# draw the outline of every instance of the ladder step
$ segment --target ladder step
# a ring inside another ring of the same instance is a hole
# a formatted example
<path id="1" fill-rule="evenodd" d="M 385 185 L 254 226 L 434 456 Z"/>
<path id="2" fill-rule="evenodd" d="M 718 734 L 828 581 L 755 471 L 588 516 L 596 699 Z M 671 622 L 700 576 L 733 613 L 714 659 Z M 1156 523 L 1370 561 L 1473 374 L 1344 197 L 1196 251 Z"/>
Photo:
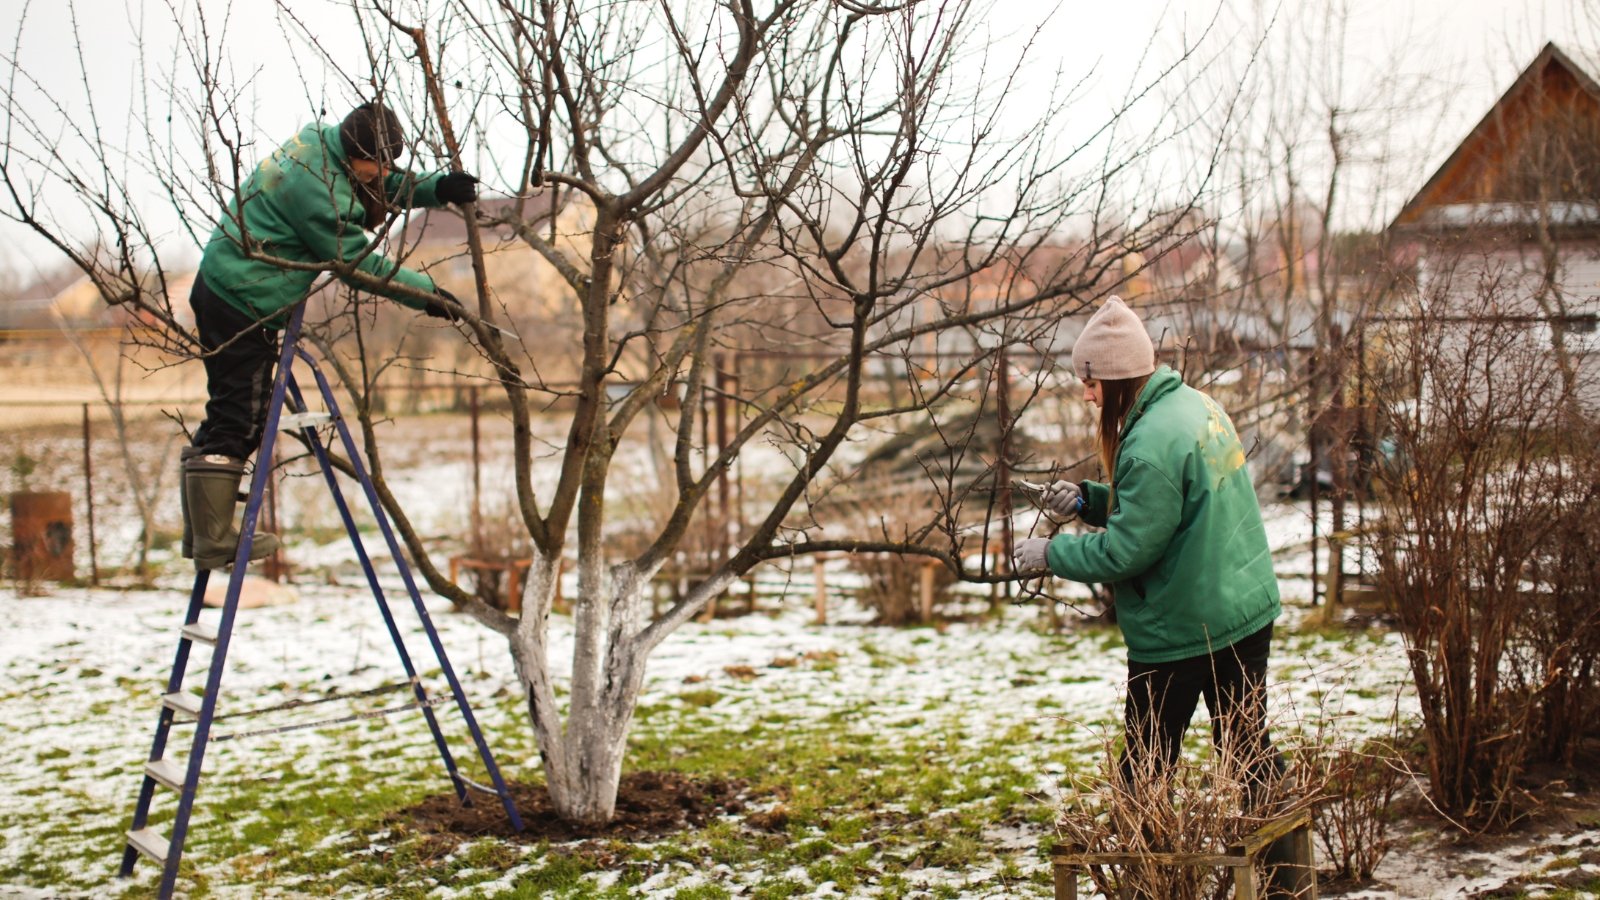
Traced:
<path id="1" fill-rule="evenodd" d="M 181 632 L 183 637 L 191 641 L 214 646 L 218 637 L 216 627 L 197 622 L 184 626 Z"/>
<path id="2" fill-rule="evenodd" d="M 198 719 L 201 711 L 202 698 L 183 692 L 162 695 L 161 701 L 163 706 L 179 713 Z"/>
<path id="3" fill-rule="evenodd" d="M 325 412 L 304 412 L 284 415 L 280 416 L 279 423 L 279 430 L 296 430 L 308 427 L 315 427 L 332 422 L 332 414 Z"/>
<path id="4" fill-rule="evenodd" d="M 159 783 L 171 789 L 181 791 L 184 785 L 186 774 L 186 767 L 180 766 L 174 761 L 164 759 L 146 762 L 145 773 Z"/>
<path id="5" fill-rule="evenodd" d="M 150 828 L 146 828 L 135 831 L 130 831 L 126 833 L 128 844 L 140 853 L 160 865 L 165 865 L 170 843 L 166 837 Z"/>

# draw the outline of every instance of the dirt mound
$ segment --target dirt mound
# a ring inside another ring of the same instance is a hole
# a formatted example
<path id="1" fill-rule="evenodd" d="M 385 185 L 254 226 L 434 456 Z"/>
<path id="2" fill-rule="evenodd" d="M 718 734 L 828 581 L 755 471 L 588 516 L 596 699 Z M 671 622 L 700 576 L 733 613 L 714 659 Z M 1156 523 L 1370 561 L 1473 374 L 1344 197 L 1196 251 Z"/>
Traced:
<path id="1" fill-rule="evenodd" d="M 494 795 L 471 793 L 472 807 L 461 806 L 454 792 L 428 797 L 415 806 L 398 811 L 389 818 L 389 824 L 416 833 L 461 839 L 492 835 L 530 844 L 542 841 L 561 842 L 592 838 L 641 839 L 704 825 L 717 816 L 742 810 L 743 781 L 697 777 L 675 772 L 635 772 L 622 775 L 613 820 L 601 826 L 585 827 L 564 821 L 557 814 L 543 784 L 508 783 L 525 828 L 520 834 L 513 832 L 502 804 Z"/>

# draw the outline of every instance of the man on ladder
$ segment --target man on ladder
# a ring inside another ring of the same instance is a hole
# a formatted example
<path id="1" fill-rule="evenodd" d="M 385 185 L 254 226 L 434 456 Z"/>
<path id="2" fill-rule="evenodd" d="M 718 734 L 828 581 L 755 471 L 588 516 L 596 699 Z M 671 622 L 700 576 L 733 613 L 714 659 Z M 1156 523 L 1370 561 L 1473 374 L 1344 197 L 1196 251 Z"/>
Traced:
<path id="1" fill-rule="evenodd" d="M 266 159 L 243 184 L 210 237 L 190 296 L 207 375 L 208 399 L 204 419 L 180 459 L 184 523 L 182 553 L 200 569 L 224 568 L 233 562 L 240 537 L 233 518 L 246 461 L 261 442 L 278 354 L 278 335 L 294 305 L 305 298 L 322 265 L 345 266 L 378 280 L 346 281 L 434 317 L 459 320 L 460 302 L 425 274 L 406 268 L 376 252 L 367 230 L 379 228 L 393 208 L 434 207 L 477 200 L 477 178 L 464 172 L 415 175 L 392 167 L 407 150 L 397 115 L 379 101 L 359 105 L 338 125 L 310 124 Z M 251 560 L 266 558 L 278 548 L 276 536 L 257 532 L 251 548 Z"/>

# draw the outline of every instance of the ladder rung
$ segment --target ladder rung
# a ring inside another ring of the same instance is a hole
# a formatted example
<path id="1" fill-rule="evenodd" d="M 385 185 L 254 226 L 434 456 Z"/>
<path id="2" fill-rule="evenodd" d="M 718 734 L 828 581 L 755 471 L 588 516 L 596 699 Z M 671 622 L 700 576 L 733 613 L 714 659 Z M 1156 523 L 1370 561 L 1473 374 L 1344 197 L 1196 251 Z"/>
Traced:
<path id="1" fill-rule="evenodd" d="M 169 845 L 169 841 L 161 834 L 150 828 L 146 828 L 135 831 L 130 831 L 126 833 L 128 844 L 140 853 L 161 865 L 165 866 Z"/>
<path id="2" fill-rule="evenodd" d="M 181 633 L 184 638 L 194 642 L 215 646 L 218 637 L 216 627 L 196 622 L 184 626 Z"/>
<path id="3" fill-rule="evenodd" d="M 279 430 L 294 430 L 322 425 L 332 421 L 332 414 L 325 412 L 305 412 L 282 415 L 279 420 Z"/>
<path id="4" fill-rule="evenodd" d="M 198 719 L 201 711 L 201 698 L 182 692 L 162 695 L 162 705 L 179 713 L 185 714 L 194 718 Z"/>
<path id="5" fill-rule="evenodd" d="M 159 783 L 174 790 L 182 790 L 186 775 L 186 769 L 170 760 L 163 759 L 159 760 L 148 761 L 145 766 L 145 773 Z"/>

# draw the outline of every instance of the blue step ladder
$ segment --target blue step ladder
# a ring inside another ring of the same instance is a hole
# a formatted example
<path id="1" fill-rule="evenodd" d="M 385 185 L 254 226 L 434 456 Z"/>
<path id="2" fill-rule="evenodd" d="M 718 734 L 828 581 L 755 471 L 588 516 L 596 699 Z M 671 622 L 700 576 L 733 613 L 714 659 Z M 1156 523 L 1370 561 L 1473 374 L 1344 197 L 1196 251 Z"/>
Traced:
<path id="1" fill-rule="evenodd" d="M 275 382 L 220 620 L 214 630 L 198 621 L 211 571 L 197 570 L 168 683 L 161 699 L 159 718 L 122 859 L 120 877 L 130 876 L 138 856 L 144 855 L 164 867 L 158 896 L 163 900 L 172 897 L 208 743 L 243 735 L 211 735 L 231 635 L 271 465 L 273 447 L 279 429 L 298 430 L 313 452 L 351 541 L 408 679 L 396 689 L 411 688 L 414 701 L 376 714 L 421 709 L 461 804 L 471 806 L 468 789 L 499 796 L 515 832 L 523 829 L 521 818 L 428 614 L 415 581 L 325 377 L 313 359 L 298 346 L 305 307 L 297 305 L 284 332 Z M 464 777 L 459 771 L 432 709 L 446 700 L 427 696 L 338 482 L 330 458 L 315 428 L 333 425 L 402 578 L 413 605 L 493 786 L 478 785 Z M 178 792 L 179 800 L 170 838 L 148 826 L 150 807 L 158 786 Z M 184 679 L 191 651 L 196 644 L 211 646 L 211 661 L 202 697 L 184 691 Z M 291 370 L 296 357 L 308 366 L 328 412 L 310 413 Z M 195 729 L 188 757 L 182 761 L 166 757 L 170 728 L 177 722 L 194 721 Z M 315 722 L 272 731 L 282 731 L 328 724 Z"/>

